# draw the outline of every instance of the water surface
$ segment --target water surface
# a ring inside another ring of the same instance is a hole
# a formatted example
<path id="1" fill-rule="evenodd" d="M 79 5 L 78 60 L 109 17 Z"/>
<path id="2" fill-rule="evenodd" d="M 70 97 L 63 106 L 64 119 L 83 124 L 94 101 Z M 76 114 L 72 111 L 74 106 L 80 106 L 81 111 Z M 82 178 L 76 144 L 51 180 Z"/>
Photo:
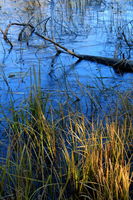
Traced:
<path id="1" fill-rule="evenodd" d="M 1 113 L 5 112 L 9 106 L 12 99 L 18 106 L 28 94 L 35 78 L 33 71 L 40 74 L 41 79 L 41 83 L 44 93 L 50 93 L 55 102 L 65 103 L 64 94 L 70 95 L 73 90 L 73 101 L 79 98 L 79 107 L 86 113 L 86 103 L 90 113 L 90 101 L 89 99 L 92 93 L 96 92 L 98 101 L 94 103 L 101 106 L 99 108 L 107 111 L 109 109 L 107 105 L 114 102 L 115 100 L 114 90 L 118 92 L 131 92 L 133 84 L 133 75 L 129 73 L 123 74 L 118 74 L 110 67 L 87 61 L 83 61 L 77 64 L 76 63 L 77 59 L 67 54 L 61 54 L 55 58 L 56 53 L 56 49 L 53 45 L 46 41 L 45 41 L 33 34 L 28 40 L 28 47 L 27 44 L 27 38 L 28 30 L 25 31 L 21 43 L 18 39 L 19 34 L 22 30 L 22 26 L 11 26 L 8 36 L 13 45 L 13 50 L 9 53 L 10 45 L 3 40 L 2 34 L 0 34 L 0 95 Z M 129 0 L 50 0 L 52 1 L 42 0 L 38 1 L 32 0 L 21 0 L 17 1 L 13 0 L 0 1 L 0 28 L 4 31 L 9 23 L 29 23 L 33 25 L 39 33 L 53 39 L 54 40 L 67 48 L 75 51 L 75 53 L 109 57 L 133 59 L 133 20 L 132 16 L 133 10 L 133 1 Z M 88 94 L 86 99 L 86 93 Z"/>

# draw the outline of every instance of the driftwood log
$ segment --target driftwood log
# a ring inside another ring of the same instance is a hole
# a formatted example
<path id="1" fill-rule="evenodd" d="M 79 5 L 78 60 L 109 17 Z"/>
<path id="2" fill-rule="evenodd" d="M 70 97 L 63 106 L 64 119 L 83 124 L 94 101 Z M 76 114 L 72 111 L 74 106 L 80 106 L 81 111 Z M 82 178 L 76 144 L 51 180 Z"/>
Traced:
<path id="1" fill-rule="evenodd" d="M 28 23 L 11 23 L 6 27 L 5 31 L 4 31 L 0 29 L 1 33 L 3 34 L 3 38 L 6 42 L 10 44 L 11 49 L 13 48 L 13 44 L 11 42 L 8 38 L 7 36 L 8 34 L 9 28 L 14 25 L 19 26 L 28 27 L 32 30 L 31 31 L 28 36 L 28 37 L 32 35 L 33 33 L 44 40 L 48 41 L 53 44 L 56 46 L 54 47 L 58 47 L 66 52 L 71 55 L 74 56 L 80 60 L 87 60 L 92 62 L 96 62 L 100 64 L 103 64 L 108 66 L 112 66 L 114 69 L 116 71 L 120 73 L 129 72 L 133 72 L 133 60 L 121 59 L 110 58 L 98 56 L 87 55 L 77 54 L 73 51 L 70 50 L 58 43 L 51 39 L 46 37 L 35 31 L 35 27 L 32 25 Z M 19 42 L 20 40 L 20 34 L 22 34 L 22 31 L 21 31 L 18 37 Z M 58 50 L 61 52 L 63 51 Z M 23 30 L 25 30 L 24 28 Z"/>

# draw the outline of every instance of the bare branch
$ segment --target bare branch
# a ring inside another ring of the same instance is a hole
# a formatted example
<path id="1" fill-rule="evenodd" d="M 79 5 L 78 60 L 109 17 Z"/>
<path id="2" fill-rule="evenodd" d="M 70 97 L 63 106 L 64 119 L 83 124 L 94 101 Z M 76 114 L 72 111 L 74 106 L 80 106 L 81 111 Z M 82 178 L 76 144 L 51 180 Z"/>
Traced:
<path id="1" fill-rule="evenodd" d="M 44 40 L 48 41 L 61 49 L 62 49 L 66 52 L 73 56 L 74 56 L 80 60 L 86 60 L 90 61 L 95 62 L 109 66 L 111 66 L 116 70 L 120 72 L 133 72 L 133 60 L 120 59 L 110 58 L 98 56 L 85 55 L 77 54 L 73 51 L 70 50 L 58 43 L 49 38 L 44 36 L 37 32 L 35 32 L 35 27 L 29 23 L 10 23 L 6 28 L 4 33 L 4 31 L 0 29 L 1 33 L 2 32 L 4 40 L 8 42 L 10 45 L 12 49 L 13 47 L 13 46 L 9 39 L 8 39 L 7 35 L 10 27 L 14 25 L 26 27 L 30 27 L 32 31 L 31 30 L 31 34 L 33 33 Z M 21 35 L 21 32 L 20 33 Z"/>

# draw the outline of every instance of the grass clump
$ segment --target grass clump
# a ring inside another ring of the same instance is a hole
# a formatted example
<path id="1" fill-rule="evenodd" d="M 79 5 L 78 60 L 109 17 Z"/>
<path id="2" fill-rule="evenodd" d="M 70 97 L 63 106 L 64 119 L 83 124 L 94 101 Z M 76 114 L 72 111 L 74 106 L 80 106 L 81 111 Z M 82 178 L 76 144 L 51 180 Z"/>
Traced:
<path id="1" fill-rule="evenodd" d="M 127 115 L 127 111 L 122 117 L 121 123 L 118 119 L 118 115 L 113 118 L 107 118 L 102 122 L 93 121 L 93 118 L 90 122 L 82 113 L 69 111 L 67 113 L 63 114 L 64 109 L 59 106 L 58 116 L 56 111 L 46 108 L 48 99 L 43 100 L 41 92 L 37 93 L 31 96 L 27 108 L 19 111 L 12 110 L 13 119 L 8 122 L 9 126 L 8 130 L 10 133 L 10 142 L 8 147 L 7 156 L 2 162 L 0 169 L 0 199 L 12 199 L 23 200 L 46 199 L 71 200 L 75 199 L 112 200 L 127 200 L 132 198 L 131 190 L 132 184 L 132 135 L 133 131 L 131 115 Z M 46 110 L 50 113 L 52 114 L 46 115 Z"/>

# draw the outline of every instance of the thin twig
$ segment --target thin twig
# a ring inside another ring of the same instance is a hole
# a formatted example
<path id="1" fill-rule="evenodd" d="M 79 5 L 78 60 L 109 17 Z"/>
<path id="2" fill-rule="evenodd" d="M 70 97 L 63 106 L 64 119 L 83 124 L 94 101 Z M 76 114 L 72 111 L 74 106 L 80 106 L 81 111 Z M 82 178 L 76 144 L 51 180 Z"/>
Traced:
<path id="1" fill-rule="evenodd" d="M 72 51 L 63 46 L 58 43 L 57 43 L 49 38 L 46 37 L 42 35 L 37 32 L 34 32 L 34 34 L 35 34 L 41 38 L 45 40 L 50 42 L 59 47 L 68 53 L 78 58 L 80 58 L 79 55 L 76 54 Z"/>

